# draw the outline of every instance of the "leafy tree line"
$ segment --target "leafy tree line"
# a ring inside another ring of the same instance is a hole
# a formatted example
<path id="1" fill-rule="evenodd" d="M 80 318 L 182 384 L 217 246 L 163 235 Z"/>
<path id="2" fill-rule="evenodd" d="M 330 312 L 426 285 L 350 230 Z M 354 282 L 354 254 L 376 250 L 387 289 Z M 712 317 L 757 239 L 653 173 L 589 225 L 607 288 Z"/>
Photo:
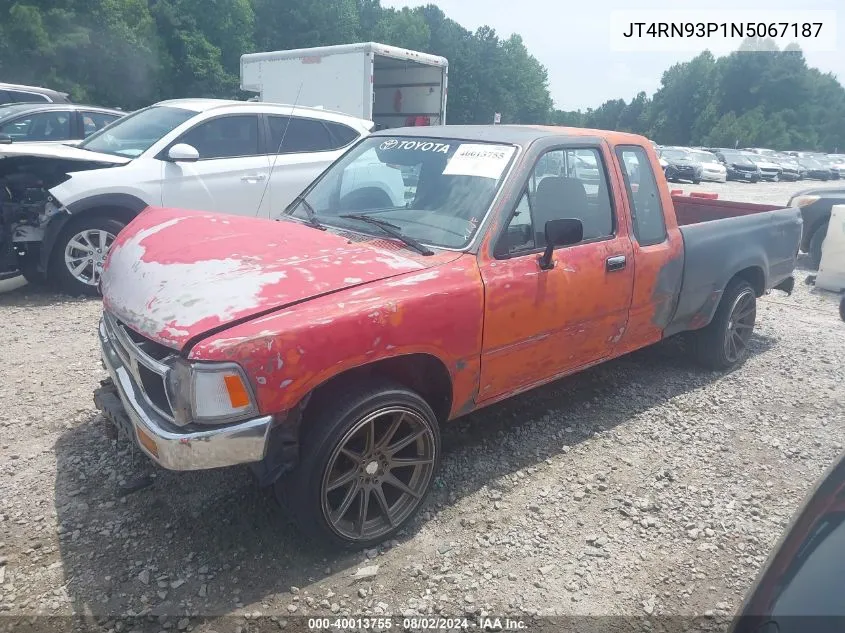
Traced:
<path id="1" fill-rule="evenodd" d="M 628 103 L 624 99 L 609 100 L 597 108 L 584 111 L 553 111 L 552 120 L 557 124 L 635 132 L 645 135 L 661 144 L 724 147 L 766 147 L 779 150 L 811 150 L 845 152 L 845 89 L 832 74 L 809 68 L 800 49 L 791 46 L 780 52 L 771 43 L 767 52 L 743 51 L 752 44 L 747 41 L 739 51 L 717 59 L 707 50 L 688 62 L 673 65 L 663 75 L 660 87 L 651 98 L 642 91 Z"/>
<path id="2" fill-rule="evenodd" d="M 191 97 L 244 98 L 239 89 L 239 60 L 242 53 L 368 41 L 375 41 L 446 56 L 450 63 L 448 121 L 452 123 L 491 122 L 494 112 L 502 113 L 503 122 L 546 122 L 552 109 L 546 69 L 529 53 L 518 34 L 502 40 L 490 27 L 482 27 L 473 33 L 448 18 L 435 6 L 397 10 L 381 7 L 379 0 L 0 0 L 0 80 L 41 85 L 69 92 L 76 101 L 135 109 L 166 98 Z"/>

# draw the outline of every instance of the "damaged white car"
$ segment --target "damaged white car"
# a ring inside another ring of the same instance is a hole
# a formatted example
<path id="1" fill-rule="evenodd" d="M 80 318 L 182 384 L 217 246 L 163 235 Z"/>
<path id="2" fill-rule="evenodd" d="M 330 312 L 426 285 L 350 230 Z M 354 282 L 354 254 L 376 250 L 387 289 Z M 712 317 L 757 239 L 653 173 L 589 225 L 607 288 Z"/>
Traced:
<path id="1" fill-rule="evenodd" d="M 4 145 L 0 154 L 0 278 L 22 274 L 32 283 L 51 281 L 68 294 L 98 294 L 100 275 L 108 250 L 118 233 L 141 211 L 151 205 L 264 217 L 277 217 L 305 187 L 352 144 L 373 129 L 372 122 L 321 109 L 206 99 L 182 99 L 162 102 L 133 113 L 87 138 L 76 147 L 62 146 Z M 369 174 L 366 167 L 356 174 L 356 187 L 371 179 L 391 205 L 404 202 L 404 185 L 401 171 L 391 169 L 391 178 Z"/>

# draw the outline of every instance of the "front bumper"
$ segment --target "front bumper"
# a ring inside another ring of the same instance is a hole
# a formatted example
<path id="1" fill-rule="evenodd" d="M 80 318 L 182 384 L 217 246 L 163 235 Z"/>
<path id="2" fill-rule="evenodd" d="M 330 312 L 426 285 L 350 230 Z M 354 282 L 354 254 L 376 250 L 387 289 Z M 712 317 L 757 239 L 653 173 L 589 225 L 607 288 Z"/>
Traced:
<path id="1" fill-rule="evenodd" d="M 159 465 L 170 470 L 200 470 L 261 461 L 265 457 L 273 424 L 273 416 L 266 416 L 231 425 L 200 430 L 175 427 L 149 406 L 141 395 L 134 379 L 115 350 L 101 320 L 98 332 L 103 363 L 111 377 L 94 394 L 95 405 L 112 422 L 130 435 L 143 452 Z"/>

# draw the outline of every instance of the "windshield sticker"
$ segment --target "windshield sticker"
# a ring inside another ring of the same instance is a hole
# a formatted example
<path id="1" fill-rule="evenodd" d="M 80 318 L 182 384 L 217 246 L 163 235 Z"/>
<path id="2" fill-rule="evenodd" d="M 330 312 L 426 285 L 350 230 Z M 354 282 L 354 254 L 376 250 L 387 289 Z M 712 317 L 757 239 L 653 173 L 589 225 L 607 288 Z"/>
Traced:
<path id="1" fill-rule="evenodd" d="M 397 149 L 430 152 L 448 154 L 450 148 L 450 144 L 437 143 L 429 141 L 401 141 L 394 139 L 390 139 L 381 143 L 379 147 L 382 150 L 392 150 Z"/>
<path id="2" fill-rule="evenodd" d="M 513 146 L 479 144 L 461 144 L 449 161 L 443 171 L 443 175 L 457 175 L 483 177 L 498 180 L 501 176 L 515 150 Z"/>

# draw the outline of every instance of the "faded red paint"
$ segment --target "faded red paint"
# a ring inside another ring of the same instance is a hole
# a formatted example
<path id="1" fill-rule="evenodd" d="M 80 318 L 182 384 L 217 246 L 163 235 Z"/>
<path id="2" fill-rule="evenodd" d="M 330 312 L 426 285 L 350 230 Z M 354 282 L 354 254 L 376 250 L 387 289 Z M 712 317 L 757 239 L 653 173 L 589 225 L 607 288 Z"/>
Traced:
<path id="1" fill-rule="evenodd" d="M 280 413 L 292 409 L 317 386 L 347 370 L 393 357 L 422 354 L 435 358 L 448 370 L 452 385 L 452 417 L 661 340 L 680 288 L 684 248 L 670 194 L 654 151 L 646 139 L 628 134 L 566 128 L 539 128 L 551 135 L 600 136 L 617 218 L 617 233 L 610 239 L 556 250 L 553 270 L 541 271 L 536 254 L 498 260 L 493 254 L 497 232 L 515 203 L 513 192 L 502 195 L 483 224 L 478 253 L 443 252 L 426 258 L 385 239 L 351 243 L 345 238 L 296 223 L 164 209 L 148 209 L 121 233 L 111 252 L 103 284 L 105 306 L 137 330 L 200 361 L 236 361 L 244 367 L 255 388 L 262 414 Z M 614 146 L 618 144 L 644 146 L 659 181 L 668 237 L 661 245 L 642 247 L 632 237 L 631 212 Z M 504 189 L 520 189 L 534 162 L 522 151 Z M 622 271 L 606 272 L 605 259 L 624 254 L 629 265 Z M 691 199 L 700 214 L 717 213 L 718 201 Z"/>

